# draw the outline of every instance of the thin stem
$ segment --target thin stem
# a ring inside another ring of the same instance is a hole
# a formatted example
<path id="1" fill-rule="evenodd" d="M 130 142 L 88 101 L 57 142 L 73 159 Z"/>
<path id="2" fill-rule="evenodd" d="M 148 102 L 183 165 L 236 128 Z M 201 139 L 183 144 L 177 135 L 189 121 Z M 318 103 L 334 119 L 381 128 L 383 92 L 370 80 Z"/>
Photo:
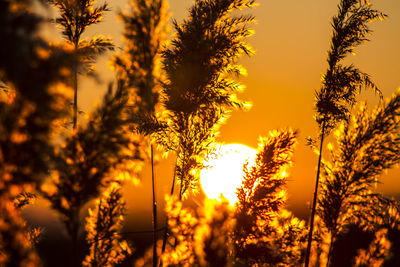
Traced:
<path id="1" fill-rule="evenodd" d="M 178 158 L 176 158 L 176 162 L 174 170 L 173 179 L 171 188 L 170 195 L 172 196 L 174 192 L 175 181 L 176 177 L 177 165 Z"/>
<path id="2" fill-rule="evenodd" d="M 304 266 L 307 267 L 309 266 L 310 255 L 312 242 L 312 238 L 314 226 L 314 220 L 316 209 L 317 200 L 319 183 L 320 172 L 322 156 L 322 151 L 325 132 L 325 120 L 324 120 L 322 125 L 322 129 L 320 145 L 318 163 L 316 178 L 315 189 L 313 198 L 313 202 L 311 215 L 310 222 L 310 227 L 309 231 L 308 238 L 307 248 L 305 256 L 305 261 Z"/>
<path id="3" fill-rule="evenodd" d="M 165 225 L 165 229 L 163 237 L 162 251 L 161 253 L 162 255 L 165 251 L 168 235 L 168 217 L 167 215 Z M 172 196 L 174 192 L 175 180 L 176 176 L 177 164 L 178 158 L 177 156 L 176 161 L 174 171 L 172 184 L 170 194 Z M 162 261 L 160 261 L 160 263 L 159 267 L 163 266 L 162 265 Z"/>
<path id="4" fill-rule="evenodd" d="M 183 190 L 183 179 L 179 179 L 181 180 L 180 187 L 179 198 L 180 202 L 182 200 Z"/>
<path id="5" fill-rule="evenodd" d="M 96 256 L 97 252 L 98 245 L 99 239 L 99 235 L 98 231 L 99 229 L 97 228 L 97 232 L 95 236 L 93 254 L 94 265 L 97 266 Z M 102 199 L 100 197 L 98 206 L 97 221 L 97 226 L 99 225 L 100 216 L 101 204 Z"/>
<path id="6" fill-rule="evenodd" d="M 76 129 L 77 125 L 78 109 L 78 96 L 77 98 L 78 92 L 78 65 L 77 58 L 75 64 L 74 62 L 73 77 L 73 85 L 74 93 L 73 112 L 73 129 Z M 78 45 L 78 41 L 75 41 L 74 44 L 75 55 L 77 53 Z"/>
<path id="7" fill-rule="evenodd" d="M 152 180 L 152 184 L 153 204 L 153 267 L 157 267 L 158 263 L 157 254 L 157 210 L 156 193 L 155 184 L 154 165 L 154 153 L 153 146 L 152 144 L 150 145 L 151 149 L 151 160 Z"/>
<path id="8" fill-rule="evenodd" d="M 183 182 L 184 182 L 183 179 L 184 176 L 181 176 L 180 179 L 180 188 L 179 197 L 179 201 L 182 201 L 183 193 L 183 185 L 184 187 Z M 174 248 L 176 247 L 178 243 L 178 239 L 176 238 L 175 237 Z M 184 163 L 182 163 L 182 170 L 184 170 L 185 166 L 184 167 Z M 180 211 L 179 212 L 180 214 Z"/>
<path id="9" fill-rule="evenodd" d="M 182 165 L 182 169 L 181 167 L 182 172 L 181 173 L 181 177 L 179 177 L 180 181 L 180 185 L 179 200 L 182 201 L 183 193 L 184 193 L 183 190 L 184 177 L 186 177 L 182 174 L 185 169 L 185 163 L 183 160 Z"/>
<path id="10" fill-rule="evenodd" d="M 73 250 L 73 262 L 74 266 L 78 266 L 80 265 L 79 258 L 78 240 L 79 228 L 79 210 L 75 212 L 74 213 L 73 224 L 72 228 L 73 228 L 72 232 Z M 76 129 L 77 125 L 77 101 L 78 79 L 78 64 L 77 60 L 74 62 L 73 77 L 74 100 L 73 107 L 74 111 L 73 116 L 73 129 Z M 74 46 L 75 54 L 77 54 L 78 44 L 78 40 L 76 39 L 75 43 L 74 41 Z M 73 153 L 76 157 L 76 146 L 74 146 L 73 149 Z"/>
<path id="11" fill-rule="evenodd" d="M 331 236 L 330 244 L 329 246 L 329 250 L 327 258 L 327 265 L 326 265 L 327 267 L 331 265 L 331 263 L 332 257 L 333 247 L 335 240 L 336 235 L 332 233 Z"/>

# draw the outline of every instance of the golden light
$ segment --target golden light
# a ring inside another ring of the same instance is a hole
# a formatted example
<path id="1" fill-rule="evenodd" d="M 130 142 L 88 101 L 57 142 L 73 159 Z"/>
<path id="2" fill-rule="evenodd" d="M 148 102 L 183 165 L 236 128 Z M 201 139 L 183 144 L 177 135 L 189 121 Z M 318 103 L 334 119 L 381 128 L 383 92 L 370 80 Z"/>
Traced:
<path id="1" fill-rule="evenodd" d="M 215 156 L 211 157 L 204 163 L 207 167 L 200 172 L 200 182 L 203 190 L 209 199 L 219 199 L 223 195 L 230 203 L 232 206 L 237 201 L 236 190 L 241 184 L 243 177 L 243 165 L 247 162 L 251 165 L 253 165 L 256 157 L 257 151 L 247 146 L 240 144 L 228 144 L 224 145 L 220 145 L 217 149 Z"/>

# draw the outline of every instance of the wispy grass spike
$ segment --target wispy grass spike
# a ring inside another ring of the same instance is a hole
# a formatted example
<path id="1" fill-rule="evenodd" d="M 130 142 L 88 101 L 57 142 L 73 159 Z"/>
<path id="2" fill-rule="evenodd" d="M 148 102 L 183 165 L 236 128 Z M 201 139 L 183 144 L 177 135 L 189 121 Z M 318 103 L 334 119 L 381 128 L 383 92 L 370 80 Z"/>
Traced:
<path id="1" fill-rule="evenodd" d="M 321 89 L 315 92 L 316 100 L 315 107 L 316 111 L 315 118 L 320 128 L 320 147 L 316 178 L 310 222 L 310 226 L 308 242 L 305 258 L 305 267 L 308 267 L 309 263 L 312 240 L 315 213 L 318 196 L 319 178 L 321 166 L 321 161 L 324 138 L 328 135 L 338 122 L 349 119 L 351 109 L 356 102 L 356 98 L 362 88 L 371 88 L 376 93 L 381 96 L 381 92 L 371 80 L 368 74 L 364 73 L 352 65 L 346 66 L 341 63 L 344 58 L 354 52 L 354 48 L 367 41 L 367 37 L 370 32 L 369 23 L 374 20 L 379 19 L 383 19 L 387 16 L 374 8 L 365 0 L 341 0 L 338 6 L 338 13 L 333 17 L 331 25 L 333 31 L 327 59 L 328 68 L 323 77 Z"/>
<path id="2" fill-rule="evenodd" d="M 287 199 L 285 188 L 287 177 L 286 170 L 291 165 L 296 139 L 296 131 L 290 130 L 272 131 L 268 137 L 260 139 L 258 152 L 254 166 L 244 166 L 244 175 L 242 184 L 237 190 L 238 201 L 235 213 L 236 225 L 233 232 L 234 243 L 237 262 L 247 266 L 282 266 L 299 264 L 301 259 L 301 244 L 305 239 L 304 223 L 293 216 L 284 206 Z"/>
<path id="3" fill-rule="evenodd" d="M 235 95 L 240 88 L 239 84 L 229 76 L 235 68 L 240 73 L 240 67 L 237 63 L 238 58 L 244 54 L 252 54 L 252 48 L 243 40 L 253 33 L 246 25 L 254 21 L 252 17 L 232 15 L 232 11 L 256 5 L 253 1 L 245 0 L 220 0 L 216 1 L 204 0 L 197 0 L 189 12 L 189 18 L 181 23 L 174 22 L 176 34 L 169 48 L 163 51 L 163 66 L 166 73 L 166 81 L 163 86 L 163 102 L 169 113 L 169 123 L 171 127 L 162 133 L 159 139 L 167 148 L 176 152 L 178 156 L 177 176 L 181 186 L 181 197 L 197 186 L 197 175 L 194 170 L 201 168 L 201 157 L 205 155 L 209 149 L 213 139 L 217 133 L 218 126 L 230 111 L 244 106 L 243 102 L 236 99 Z"/>
<path id="4" fill-rule="evenodd" d="M 337 148 L 331 151 L 331 164 L 325 166 L 322 178 L 318 212 L 332 236 L 331 246 L 333 246 L 336 238 L 343 230 L 345 225 L 355 223 L 369 230 L 377 231 L 380 226 L 393 224 L 391 219 L 399 216 L 398 202 L 388 199 L 377 193 L 373 192 L 374 185 L 379 181 L 378 177 L 386 170 L 391 168 L 400 162 L 400 95 L 398 91 L 392 98 L 383 105 L 377 107 L 371 114 L 364 105 L 350 120 L 343 122 L 335 134 L 337 138 Z"/>
<path id="5" fill-rule="evenodd" d="M 153 213 L 153 266 L 156 267 L 158 263 L 157 252 L 157 214 L 156 181 L 154 171 L 155 160 L 154 146 L 150 136 L 158 131 L 162 125 L 159 121 L 160 105 L 160 101 L 159 97 L 161 89 L 161 83 L 164 77 L 161 67 L 161 51 L 166 44 L 166 40 L 169 30 L 167 26 L 167 22 L 169 15 L 167 11 L 168 5 L 165 0 L 132 0 L 129 4 L 129 12 L 120 12 L 119 16 L 124 24 L 123 38 L 124 42 L 124 52 L 113 59 L 113 64 L 115 67 L 119 78 L 124 80 L 129 90 L 129 99 L 128 104 L 131 108 L 132 117 L 134 117 L 133 124 L 142 136 L 140 151 L 142 152 L 144 158 L 149 160 L 151 164 L 152 176 L 152 189 L 153 197 L 152 201 Z"/>
<path id="6" fill-rule="evenodd" d="M 89 216 L 86 220 L 85 228 L 87 232 L 87 241 L 89 245 L 89 252 L 82 264 L 82 266 L 114 266 L 124 260 L 126 256 L 129 256 L 132 252 L 128 243 L 120 237 L 120 232 L 122 229 L 123 217 L 126 211 L 126 207 L 121 194 L 121 186 L 117 183 L 113 183 L 104 193 L 101 198 L 97 200 L 95 209 L 89 211 Z"/>
<path id="7" fill-rule="evenodd" d="M 101 36 L 94 37 L 88 41 L 81 38 L 86 29 L 91 25 L 99 23 L 103 20 L 103 16 L 104 12 L 109 11 L 108 4 L 104 3 L 99 6 L 94 6 L 96 1 L 92 0 L 44 0 L 58 9 L 60 14 L 55 20 L 56 24 L 60 26 L 64 38 L 67 44 L 73 48 L 75 55 L 75 66 L 74 64 L 71 80 L 71 85 L 74 89 L 73 106 L 73 128 L 76 130 L 78 118 L 78 74 L 86 73 L 94 75 L 94 63 L 96 58 L 107 51 L 114 49 L 112 39 Z"/>

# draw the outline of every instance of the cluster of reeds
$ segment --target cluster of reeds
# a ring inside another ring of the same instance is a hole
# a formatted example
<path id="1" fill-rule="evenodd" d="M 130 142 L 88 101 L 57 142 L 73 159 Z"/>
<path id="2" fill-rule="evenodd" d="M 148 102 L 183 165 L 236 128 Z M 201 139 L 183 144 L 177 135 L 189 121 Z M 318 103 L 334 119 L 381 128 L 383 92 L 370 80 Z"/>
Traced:
<path id="1" fill-rule="evenodd" d="M 152 167 L 153 246 L 145 255 L 135 262 L 136 266 L 294 266 L 300 264 L 318 266 L 337 266 L 336 249 L 339 240 L 354 226 L 376 237 L 353 255 L 352 264 L 359 266 L 381 266 L 395 257 L 392 233 L 399 230 L 400 215 L 398 202 L 372 190 L 382 173 L 400 162 L 400 91 L 371 111 L 364 105 L 355 105 L 361 88 L 372 88 L 376 93 L 381 94 L 369 76 L 352 65 L 344 65 L 343 59 L 368 38 L 370 21 L 386 17 L 364 0 L 340 0 L 338 11 L 332 22 L 333 33 L 327 61 L 328 68 L 322 79 L 321 89 L 316 92 L 316 120 L 320 128 L 320 143 L 316 187 L 309 226 L 286 208 L 286 184 L 296 142 L 296 131 L 289 129 L 270 132 L 267 137 L 260 138 L 255 165 L 245 164 L 242 184 L 237 190 L 238 202 L 231 206 L 227 201 L 204 200 L 197 208 L 186 207 L 182 201 L 198 189 L 199 170 L 203 168 L 204 160 L 212 151 L 220 126 L 233 110 L 247 107 L 235 97 L 242 87 L 235 77 L 245 74 L 245 70 L 238 62 L 240 56 L 254 54 L 246 39 L 253 33 L 249 26 L 254 20 L 253 16 L 240 15 L 238 11 L 255 6 L 254 0 L 195 0 L 187 19 L 180 23 L 173 21 L 175 34 L 168 44 L 167 5 L 166 0 L 131 0 L 128 12 L 119 12 L 124 26 L 124 51 L 113 57 L 112 64 L 116 72 L 116 84 L 110 84 L 101 104 L 80 123 L 78 101 L 78 76 L 94 74 L 94 64 L 98 56 L 113 49 L 112 40 L 101 36 L 84 39 L 85 30 L 90 26 L 101 22 L 105 11 L 109 11 L 107 3 L 97 6 L 94 0 L 49 0 L 42 3 L 57 8 L 59 16 L 54 21 L 61 29 L 65 41 L 58 45 L 52 44 L 38 35 L 39 26 L 47 20 L 31 12 L 33 0 L 2 0 L 0 4 L 0 38 L 0 65 L 0 266 L 41 266 L 41 261 L 34 247 L 40 242 L 41 229 L 29 227 L 20 212 L 36 198 L 45 198 L 59 215 L 72 242 L 71 266 L 115 266 L 125 261 L 136 250 L 123 236 L 122 230 L 126 209 L 121 188 L 125 180 L 135 179 L 137 170 L 148 159 Z M 153 145 L 158 145 L 163 153 L 171 153 L 176 157 L 175 172 L 172 178 L 171 194 L 166 196 L 166 222 L 163 239 L 158 236 L 155 160 L 157 154 Z M 330 156 L 324 160 L 322 154 L 324 140 L 333 130 L 336 141 L 335 145 L 329 145 Z M 91 206 L 87 218 L 82 216 L 87 206 Z M 81 242 L 86 239 L 87 250 Z"/>
<path id="2" fill-rule="evenodd" d="M 157 213 L 156 184 L 154 166 L 157 160 L 153 142 L 150 137 L 160 129 L 161 112 L 162 108 L 159 104 L 159 98 L 163 76 L 161 69 L 161 50 L 165 45 L 168 32 L 168 28 L 166 23 L 168 19 L 167 6 L 167 2 L 163 0 L 152 1 L 138 0 L 133 0 L 129 2 L 129 12 L 120 12 L 119 15 L 124 24 L 123 40 L 125 44 L 123 53 L 114 57 L 113 64 L 116 70 L 118 78 L 124 81 L 129 91 L 129 96 L 128 105 L 130 109 L 131 116 L 135 123 L 132 130 L 139 133 L 139 149 L 142 158 L 150 160 L 152 175 L 153 246 L 153 260 L 155 266 L 157 262 L 157 234 L 158 224 Z"/>
<path id="3" fill-rule="evenodd" d="M 70 53 L 59 46 L 52 46 L 36 34 L 43 19 L 31 12 L 31 6 L 29 1 L 1 1 L 0 6 L 0 33 L 1 37 L 0 54 L 2 59 L 0 65 L 0 79 L 5 86 L 6 90 L 1 90 L 0 109 L 0 136 L 1 142 L 0 173 L 0 265 L 6 265 L 35 266 L 39 264 L 39 259 L 27 234 L 29 230 L 21 216 L 21 209 L 14 202 L 15 198 L 24 191 L 34 192 L 47 176 L 51 163 L 49 159 L 53 156 L 51 144 L 49 140 L 55 122 L 64 116 L 65 112 L 57 103 L 61 105 L 67 101 L 67 89 L 62 82 L 71 66 Z"/>
<path id="4" fill-rule="evenodd" d="M 172 42 L 171 47 L 163 51 L 163 68 L 166 74 L 166 79 L 163 85 L 163 103 L 168 113 L 167 127 L 159 133 L 158 141 L 177 155 L 176 176 L 180 186 L 179 198 L 181 199 L 187 193 L 198 186 L 198 175 L 195 171 L 201 168 L 203 159 L 210 149 L 216 135 L 218 127 L 232 109 L 243 107 L 244 103 L 236 99 L 235 95 L 241 88 L 240 84 L 231 78 L 231 74 L 242 75 L 245 69 L 236 62 L 243 53 L 249 55 L 253 53 L 251 48 L 243 39 L 253 33 L 246 25 L 255 19 L 251 16 L 232 16 L 233 11 L 253 6 L 255 1 L 245 0 L 224 0 L 212 1 L 204 0 L 196 2 L 190 10 L 189 18 L 180 24 L 174 22 L 176 36 Z"/>
<path id="5" fill-rule="evenodd" d="M 304 223 L 297 219 L 288 211 L 284 207 L 287 198 L 285 188 L 287 176 L 287 169 L 292 162 L 292 157 L 296 141 L 295 132 L 289 129 L 284 131 L 277 131 L 271 132 L 269 138 L 261 138 L 255 165 L 249 168 L 245 167 L 245 172 L 242 186 L 237 189 L 238 202 L 236 206 L 235 218 L 237 222 L 234 232 L 235 245 L 237 256 L 242 261 L 248 265 L 261 264 L 268 262 L 275 265 L 300 263 L 301 256 L 302 242 L 305 236 L 304 227 Z"/>
<path id="6" fill-rule="evenodd" d="M 129 171 L 128 165 L 136 159 L 136 145 L 132 140 L 126 122 L 129 118 L 126 112 L 127 91 L 120 81 L 115 90 L 110 87 L 102 105 L 94 112 L 85 126 L 77 127 L 76 108 L 73 114 L 73 126 L 75 130 L 65 134 L 61 145 L 54 141 L 53 134 L 61 121 L 69 118 L 69 103 L 72 97 L 76 107 L 78 71 L 88 67 L 87 63 L 93 61 L 97 55 L 112 47 L 110 41 L 104 38 L 94 38 L 90 41 L 80 40 L 81 35 L 88 25 L 100 22 L 107 5 L 97 8 L 93 8 L 94 1 L 52 1 L 51 3 L 60 9 L 60 17 L 56 21 L 62 28 L 67 41 L 60 46 L 51 45 L 37 34 L 38 27 L 46 21 L 30 12 L 32 1 L 3 1 L 1 11 L 2 22 L 1 35 L 6 41 L 2 42 L 1 51 L 3 57 L 2 64 L 1 79 L 9 90 L 2 91 L 1 126 L 2 177 L 1 182 L 2 211 L 1 264 L 13 266 L 38 266 L 39 262 L 32 245 L 38 231 L 29 231 L 20 216 L 20 210 L 32 192 L 38 192 L 44 197 L 50 200 L 53 208 L 59 212 L 73 241 L 74 251 L 73 264 L 78 264 L 78 246 L 79 230 L 81 226 L 80 215 L 81 208 L 91 200 L 99 196 L 104 189 L 123 171 Z M 70 49 L 71 44 L 75 45 Z"/>
<path id="7" fill-rule="evenodd" d="M 321 88 L 316 93 L 316 113 L 315 118 L 320 128 L 320 143 L 318 164 L 310 223 L 307 249 L 305 257 L 305 266 L 308 266 L 309 262 L 312 243 L 314 220 L 318 198 L 318 194 L 323 146 L 324 140 L 333 128 L 334 129 L 338 122 L 350 120 L 351 110 L 356 101 L 357 96 L 363 88 L 372 88 L 377 94 L 381 94 L 378 88 L 371 80 L 368 74 L 364 73 L 353 65 L 344 65 L 343 62 L 347 55 L 354 53 L 354 48 L 367 41 L 367 37 L 370 32 L 369 23 L 376 19 L 384 19 L 386 15 L 372 8 L 368 1 L 360 0 L 341 0 L 338 6 L 338 13 L 333 18 L 331 23 L 333 32 L 327 58 L 328 68 L 326 72 L 323 76 Z"/>

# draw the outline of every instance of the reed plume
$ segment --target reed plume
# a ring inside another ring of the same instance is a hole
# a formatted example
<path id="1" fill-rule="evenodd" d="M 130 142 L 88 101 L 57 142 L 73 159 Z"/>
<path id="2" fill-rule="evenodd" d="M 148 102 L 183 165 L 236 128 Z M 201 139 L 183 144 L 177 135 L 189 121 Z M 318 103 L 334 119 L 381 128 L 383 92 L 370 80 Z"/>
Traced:
<path id="1" fill-rule="evenodd" d="M 366 105 L 361 105 L 360 109 L 350 120 L 343 122 L 335 133 L 337 145 L 337 149 L 331 148 L 331 162 L 327 162 L 324 168 L 318 212 L 332 236 L 330 255 L 336 238 L 344 229 L 347 224 L 354 223 L 366 229 L 377 231 L 379 227 L 390 224 L 397 220 L 399 212 L 398 203 L 390 200 L 378 193 L 373 192 L 373 187 L 378 181 L 380 175 L 386 170 L 399 163 L 400 157 L 400 141 L 399 128 L 400 96 L 397 92 L 390 100 L 374 109 L 372 113 L 368 112 Z"/>
<path id="2" fill-rule="evenodd" d="M 40 261 L 29 238 L 29 230 L 21 216 L 21 211 L 14 203 L 15 198 L 24 191 L 34 193 L 46 177 L 50 166 L 53 153 L 53 145 L 50 137 L 54 122 L 66 115 L 64 109 L 69 89 L 62 82 L 72 64 L 71 55 L 61 47 L 49 45 L 46 40 L 38 35 L 38 31 L 44 19 L 32 12 L 33 1 L 13 1 L 5 0 L 0 3 L 0 68 L 0 79 L 2 86 L 0 94 L 0 210 L 1 217 L 0 228 L 0 266 L 40 266 Z"/>
<path id="3" fill-rule="evenodd" d="M 81 38 L 87 28 L 92 25 L 99 23 L 103 20 L 103 14 L 105 11 L 109 11 L 107 3 L 94 7 L 95 0 L 45 0 L 50 4 L 58 9 L 59 13 L 59 17 L 55 19 L 55 23 L 60 27 L 67 46 L 71 47 L 75 55 L 75 64 L 73 68 L 71 80 L 71 86 L 73 87 L 74 93 L 72 104 L 73 108 L 73 129 L 77 128 L 78 112 L 78 74 L 87 73 L 94 74 L 94 62 L 98 56 L 114 48 L 112 40 L 101 35 L 93 37 L 88 40 Z"/>
<path id="4" fill-rule="evenodd" d="M 130 91 L 128 104 L 131 108 L 132 112 L 138 120 L 134 125 L 138 127 L 140 133 L 144 134 L 141 141 L 141 150 L 143 154 L 143 158 L 150 160 L 152 169 L 153 219 L 153 266 L 157 266 L 157 217 L 156 184 L 154 170 L 154 147 L 148 135 L 154 134 L 158 127 L 151 126 L 155 121 L 160 119 L 159 95 L 161 90 L 160 83 L 163 79 L 161 67 L 161 50 L 165 44 L 168 33 L 168 28 L 166 24 L 169 17 L 167 10 L 168 6 L 166 1 L 162 0 L 133 0 L 128 4 L 129 12 L 120 12 L 119 17 L 123 21 L 124 25 L 123 39 L 125 44 L 123 53 L 114 57 L 113 62 L 117 72 L 117 76 L 125 81 L 128 89 Z"/>
<path id="5" fill-rule="evenodd" d="M 52 173 L 52 180 L 43 186 L 42 191 L 45 197 L 51 201 L 51 206 L 61 214 L 67 230 L 73 241 L 74 250 L 77 250 L 80 221 L 80 212 L 83 206 L 100 195 L 109 184 L 120 177 L 125 177 L 124 172 L 132 173 L 132 179 L 138 161 L 137 144 L 134 140 L 127 124 L 129 118 L 126 112 L 126 105 L 128 97 L 127 91 L 121 81 L 115 90 L 110 86 L 101 106 L 93 113 L 86 126 L 80 126 L 75 133 L 67 138 L 64 145 L 58 150 L 56 155 L 57 159 L 55 168 Z"/>
<path id="6" fill-rule="evenodd" d="M 180 24 L 174 21 L 176 35 L 170 48 L 163 51 L 163 66 L 166 73 L 166 81 L 163 86 L 164 104 L 169 113 L 169 128 L 164 132 L 160 141 L 169 150 L 176 152 L 178 159 L 176 175 L 181 186 L 180 198 L 196 187 L 198 177 L 194 170 L 201 168 L 201 156 L 205 155 L 209 149 L 219 125 L 228 112 L 235 108 L 243 107 L 244 103 L 235 99 L 235 94 L 242 89 L 240 85 L 229 77 L 230 74 L 241 75 L 245 70 L 237 63 L 237 59 L 243 54 L 249 55 L 253 53 L 249 45 L 243 39 L 253 33 L 246 25 L 254 20 L 252 16 L 232 16 L 233 11 L 254 6 L 254 1 L 242 0 L 220 0 L 216 1 L 204 0 L 197 0 L 189 12 L 189 18 Z"/>
<path id="7" fill-rule="evenodd" d="M 123 201 L 121 193 L 121 187 L 119 183 L 113 182 L 96 202 L 96 206 L 94 210 L 89 209 L 89 215 L 86 219 L 86 223 L 85 227 L 87 234 L 87 241 L 90 246 L 89 248 L 89 252 L 82 264 L 82 266 L 114 266 L 122 262 L 126 257 L 132 253 L 131 249 L 128 243 L 120 237 L 123 224 L 123 218 L 126 212 L 125 202 Z"/>
<path id="8" fill-rule="evenodd" d="M 391 243 L 387 238 L 388 230 L 383 228 L 375 233 L 375 238 L 367 250 L 359 250 L 355 262 L 354 266 L 359 267 L 363 267 L 374 266 L 378 267 L 383 266 L 386 259 L 390 257 L 390 253 Z"/>
<path id="9" fill-rule="evenodd" d="M 195 210 L 182 207 L 182 202 L 178 200 L 176 196 L 166 196 L 166 210 L 169 219 L 168 222 L 172 233 L 176 236 L 179 241 L 176 247 L 170 246 L 166 250 L 161 256 L 162 262 L 165 266 L 230 266 L 233 262 L 233 251 L 232 240 L 230 234 L 233 229 L 235 222 L 233 219 L 233 211 L 228 202 L 226 201 L 205 200 L 205 204 Z"/>
<path id="10" fill-rule="evenodd" d="M 296 141 L 296 132 L 290 129 L 283 131 L 272 131 L 267 138 L 260 138 L 258 152 L 254 166 L 244 166 L 244 175 L 242 185 L 237 190 L 238 203 L 235 207 L 235 218 L 237 222 L 233 234 L 237 261 L 242 264 L 249 265 L 263 265 L 270 266 L 300 264 L 302 243 L 305 237 L 304 223 L 297 219 L 288 211 L 284 207 L 287 198 L 285 188 L 287 176 L 287 168 L 291 165 L 294 148 Z"/>
<path id="11" fill-rule="evenodd" d="M 318 194 L 320 174 L 322 151 L 324 139 L 335 126 L 339 122 L 348 119 L 351 108 L 356 102 L 356 98 L 362 88 L 371 88 L 377 94 L 381 95 L 380 91 L 372 81 L 369 75 L 361 71 L 353 65 L 343 65 L 342 62 L 349 54 L 354 53 L 354 48 L 367 41 L 367 36 L 371 31 L 368 24 L 375 19 L 384 19 L 386 15 L 376 10 L 372 9 L 371 5 L 365 0 L 341 0 L 338 6 L 338 13 L 333 17 L 331 25 L 333 31 L 327 59 L 328 68 L 322 79 L 322 86 L 316 93 L 316 101 L 315 105 L 316 113 L 315 117 L 320 129 L 320 144 L 316 178 L 310 222 L 308 242 L 305 258 L 305 266 L 308 267 L 311 248 L 315 213 L 318 200 Z"/>

